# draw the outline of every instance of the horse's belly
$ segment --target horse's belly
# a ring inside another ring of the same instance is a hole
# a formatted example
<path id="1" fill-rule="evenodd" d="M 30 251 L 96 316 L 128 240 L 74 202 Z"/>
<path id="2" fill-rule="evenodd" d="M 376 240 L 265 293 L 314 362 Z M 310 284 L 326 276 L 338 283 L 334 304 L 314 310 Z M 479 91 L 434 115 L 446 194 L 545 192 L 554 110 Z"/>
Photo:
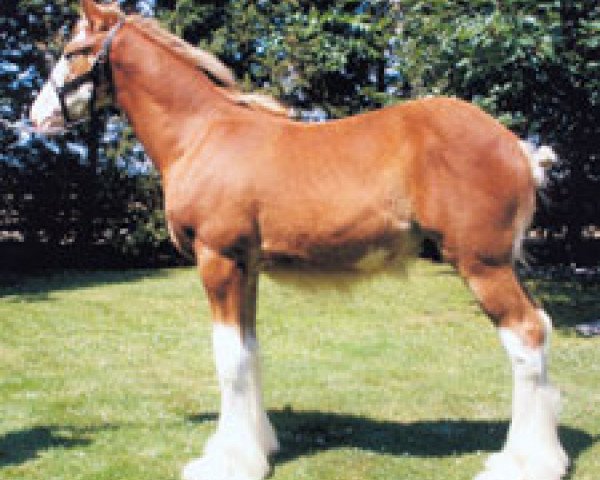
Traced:
<path id="1" fill-rule="evenodd" d="M 291 269 L 333 271 L 357 271 L 361 272 L 385 269 L 396 264 L 400 260 L 413 255 L 415 248 L 415 236 L 418 230 L 413 223 L 410 203 L 405 196 L 393 192 L 394 189 L 379 182 L 373 185 L 375 193 L 363 191 L 357 187 L 344 192 L 333 191 L 326 201 L 322 198 L 291 201 L 284 197 L 279 205 L 274 204 L 263 211 L 259 224 L 264 264 L 267 269 Z"/>
<path id="2" fill-rule="evenodd" d="M 267 271 L 282 270 L 347 272 L 368 273 L 398 268 L 404 266 L 407 260 L 418 255 L 420 242 L 418 233 L 412 228 L 407 228 L 406 230 L 371 240 L 356 241 L 334 245 L 312 245 L 299 250 L 284 248 L 263 249 L 262 256 L 262 268 Z"/>

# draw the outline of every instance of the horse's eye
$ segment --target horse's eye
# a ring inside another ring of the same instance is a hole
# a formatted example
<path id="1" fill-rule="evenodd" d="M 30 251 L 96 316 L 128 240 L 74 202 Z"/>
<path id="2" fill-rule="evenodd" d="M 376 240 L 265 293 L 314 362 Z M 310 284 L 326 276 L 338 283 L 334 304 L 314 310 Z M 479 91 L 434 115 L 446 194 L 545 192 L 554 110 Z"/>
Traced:
<path id="1" fill-rule="evenodd" d="M 65 53 L 64 55 L 67 60 L 70 60 L 78 56 L 89 55 L 92 51 L 92 47 L 86 47 L 88 46 L 75 50 L 70 51 Z"/>

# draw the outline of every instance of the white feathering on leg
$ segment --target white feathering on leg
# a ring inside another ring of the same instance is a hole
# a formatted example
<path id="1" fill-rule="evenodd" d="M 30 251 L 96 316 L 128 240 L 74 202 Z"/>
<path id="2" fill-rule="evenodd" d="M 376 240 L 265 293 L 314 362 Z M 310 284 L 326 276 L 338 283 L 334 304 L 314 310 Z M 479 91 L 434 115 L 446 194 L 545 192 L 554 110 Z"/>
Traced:
<path id="1" fill-rule="evenodd" d="M 512 418 L 505 446 L 501 452 L 491 455 L 486 463 L 486 469 L 475 478 L 477 480 L 560 480 L 567 472 L 568 458 L 559 441 L 557 431 L 557 424 L 560 405 L 560 392 L 548 383 L 546 369 L 546 357 L 552 324 L 546 313 L 540 310 L 540 316 L 546 327 L 546 345 L 536 348 L 527 347 L 512 330 L 501 328 L 499 333 L 502 342 L 512 363 L 514 384 L 512 414 Z"/>
<path id="2" fill-rule="evenodd" d="M 189 463 L 185 468 L 182 475 L 184 480 L 261 480 L 269 473 L 268 455 L 277 450 L 278 444 L 274 432 L 263 408 L 261 393 L 257 341 L 253 338 L 242 339 L 237 327 L 216 323 L 213 330 L 213 342 L 216 365 L 221 391 L 221 412 L 216 432 L 206 444 L 204 457 Z"/>

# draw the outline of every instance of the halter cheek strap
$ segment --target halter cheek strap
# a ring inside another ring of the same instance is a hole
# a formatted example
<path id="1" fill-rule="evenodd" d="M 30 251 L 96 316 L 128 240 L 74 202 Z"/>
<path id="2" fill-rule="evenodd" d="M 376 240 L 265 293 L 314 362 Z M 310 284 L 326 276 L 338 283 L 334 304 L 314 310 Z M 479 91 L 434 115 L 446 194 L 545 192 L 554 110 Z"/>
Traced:
<path id="1" fill-rule="evenodd" d="M 104 40 L 100 50 L 93 62 L 92 67 L 85 73 L 61 86 L 57 85 L 51 78 L 51 83 L 56 92 L 65 124 L 73 123 L 69 115 L 66 98 L 71 92 L 75 91 L 85 84 L 92 83 L 92 94 L 90 98 L 90 116 L 94 115 L 97 93 L 97 91 L 104 76 L 109 83 L 112 92 L 114 89 L 109 55 L 111 46 L 117 32 L 124 25 L 124 19 L 121 19 L 118 23 L 113 26 Z"/>

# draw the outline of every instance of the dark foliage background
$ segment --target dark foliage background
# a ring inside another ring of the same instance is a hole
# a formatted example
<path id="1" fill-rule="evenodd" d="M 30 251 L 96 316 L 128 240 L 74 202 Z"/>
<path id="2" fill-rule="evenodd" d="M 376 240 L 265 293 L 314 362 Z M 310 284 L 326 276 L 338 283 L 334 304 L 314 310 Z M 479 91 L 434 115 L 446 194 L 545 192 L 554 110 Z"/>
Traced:
<path id="1" fill-rule="evenodd" d="M 337 118 L 427 94 L 455 95 L 475 102 L 522 136 L 554 146 L 562 161 L 551 171 L 551 182 L 536 218 L 537 236 L 530 249 L 541 262 L 598 266 L 600 254 L 595 233 L 600 211 L 598 190 L 600 137 L 600 6 L 596 0 L 563 2 L 522 0 L 428 1 L 279 1 L 249 0 L 205 2 L 193 0 L 149 0 L 120 2 L 124 9 L 157 16 L 164 25 L 194 44 L 214 52 L 233 68 L 245 89 L 262 89 L 291 105 L 305 121 Z M 0 131 L 0 268 L 55 266 L 147 266 L 171 264 L 182 261 L 170 246 L 161 207 L 160 181 L 122 118 L 112 117 L 102 132 L 90 132 L 83 127 L 60 138 L 50 140 L 2 127 Z M 13 121 L 20 119 L 48 73 L 48 57 L 59 52 L 79 9 L 77 0 L 3 0 L 0 6 L 0 116 Z M 93 135 L 100 135 L 100 149 L 90 152 Z"/>

